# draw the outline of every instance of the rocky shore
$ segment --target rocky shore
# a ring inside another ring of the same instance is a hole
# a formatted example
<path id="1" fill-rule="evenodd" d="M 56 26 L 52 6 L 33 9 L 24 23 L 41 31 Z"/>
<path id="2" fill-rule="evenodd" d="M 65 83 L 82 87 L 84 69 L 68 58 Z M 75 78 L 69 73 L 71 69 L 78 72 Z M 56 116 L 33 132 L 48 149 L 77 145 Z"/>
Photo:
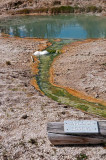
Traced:
<path id="1" fill-rule="evenodd" d="M 51 144 L 48 140 L 46 126 L 47 128 L 47 122 L 54 121 L 63 121 L 66 119 L 74 120 L 88 119 L 97 120 L 101 118 L 89 115 L 82 112 L 76 109 L 56 102 L 43 95 L 33 87 L 31 86 L 30 82 L 33 77 L 30 67 L 31 61 L 31 54 L 35 52 L 36 50 L 45 48 L 47 45 L 47 40 L 35 39 L 28 39 L 1 37 L 0 40 L 0 102 L 0 160 L 7 160 L 9 159 L 14 160 L 51 160 L 76 160 L 84 156 L 89 160 L 101 160 L 99 159 L 106 160 L 106 152 L 104 148 L 100 145 L 96 146 L 86 146 L 56 147 Z M 98 43 L 98 45 L 103 47 L 105 40 L 101 40 L 99 41 L 95 41 L 90 43 L 91 46 Z M 104 53 L 103 49 L 97 60 L 98 63 L 102 64 L 103 60 L 102 57 Z M 69 60 L 70 62 L 69 68 L 72 68 L 71 58 L 74 62 L 76 56 L 74 52 L 72 56 Z M 82 56 L 86 57 L 78 52 L 77 58 L 78 57 L 82 58 Z M 87 50 L 86 52 L 86 56 L 91 56 L 92 52 L 88 54 Z M 66 56 L 66 60 L 67 64 L 67 53 L 60 56 Z M 95 52 L 93 52 L 93 56 L 95 57 Z M 57 68 L 62 66 L 60 63 L 59 66 Z M 82 45 L 86 45 L 86 43 Z M 70 79 L 71 81 L 72 75 Z M 63 72 L 63 66 L 62 69 Z M 99 95 L 102 96 L 102 94 Z"/>

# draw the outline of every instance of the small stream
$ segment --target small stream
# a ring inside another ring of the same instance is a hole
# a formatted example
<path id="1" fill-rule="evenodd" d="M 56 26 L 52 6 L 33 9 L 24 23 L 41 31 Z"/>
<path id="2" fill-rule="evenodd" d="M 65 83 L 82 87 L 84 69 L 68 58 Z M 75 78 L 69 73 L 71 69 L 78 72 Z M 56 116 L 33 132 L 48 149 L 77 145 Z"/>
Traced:
<path id="1" fill-rule="evenodd" d="M 77 108 L 87 112 L 99 115 L 103 117 L 106 117 L 106 110 L 105 106 L 104 106 L 100 104 L 89 102 L 85 100 L 78 98 L 68 93 L 65 89 L 54 86 L 49 82 L 49 77 L 50 77 L 49 73 L 50 67 L 53 61 L 56 56 L 60 56 L 58 55 L 61 54 L 61 49 L 63 46 L 63 45 L 77 41 L 79 40 L 71 39 L 65 39 L 58 42 L 53 41 L 55 40 L 51 40 L 52 44 L 53 45 L 46 49 L 49 51 L 52 51 L 52 53 L 45 55 L 40 56 L 38 57 L 40 62 L 39 67 L 39 72 L 37 76 L 36 74 L 36 79 L 40 89 L 46 95 L 56 101 L 60 103 L 61 103 Z M 57 54 L 56 52 L 57 50 Z"/>

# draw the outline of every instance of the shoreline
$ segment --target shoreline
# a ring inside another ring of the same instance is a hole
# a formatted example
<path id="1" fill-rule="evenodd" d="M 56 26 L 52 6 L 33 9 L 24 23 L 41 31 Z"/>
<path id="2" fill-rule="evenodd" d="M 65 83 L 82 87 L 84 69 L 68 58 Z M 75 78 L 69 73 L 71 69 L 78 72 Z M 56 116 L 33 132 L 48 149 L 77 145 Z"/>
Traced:
<path id="1" fill-rule="evenodd" d="M 106 13 L 65 13 L 55 14 L 41 13 L 30 13 L 28 14 L 13 14 L 15 15 L 9 14 L 2 14 L 0 15 L 0 19 L 7 18 L 17 17 L 26 16 L 49 16 L 62 15 L 73 15 L 71 14 L 77 15 L 81 15 L 94 16 L 102 17 L 106 17 Z"/>

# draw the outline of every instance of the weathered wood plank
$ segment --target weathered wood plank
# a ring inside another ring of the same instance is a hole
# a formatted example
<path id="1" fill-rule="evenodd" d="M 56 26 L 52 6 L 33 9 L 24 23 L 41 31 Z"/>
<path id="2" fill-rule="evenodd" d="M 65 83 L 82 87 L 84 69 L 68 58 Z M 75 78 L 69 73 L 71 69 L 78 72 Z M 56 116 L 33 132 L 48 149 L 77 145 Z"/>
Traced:
<path id="1" fill-rule="evenodd" d="M 98 121 L 99 126 L 100 134 L 106 136 L 106 121 Z"/>
<path id="2" fill-rule="evenodd" d="M 50 133 L 56 133 L 65 134 L 64 131 L 64 123 L 62 122 L 51 122 L 47 124 L 47 131 Z"/>
<path id="3" fill-rule="evenodd" d="M 62 122 L 49 122 L 47 125 L 47 131 L 50 133 L 58 133 L 65 134 L 64 131 L 64 123 Z M 99 133 L 102 135 L 106 136 L 106 121 L 98 121 L 99 127 Z"/>
<path id="4" fill-rule="evenodd" d="M 64 123 L 62 122 L 51 122 L 47 124 L 47 128 L 49 140 L 50 140 L 52 144 L 57 145 L 79 144 L 97 144 L 106 143 L 106 121 L 98 121 L 99 131 L 99 133 L 97 134 L 86 134 L 82 135 L 76 134 L 66 134 L 64 131 Z"/>
<path id="5" fill-rule="evenodd" d="M 93 137 L 81 136 L 75 135 L 77 136 L 71 135 L 65 135 L 52 133 L 48 133 L 49 140 L 50 140 L 52 144 L 57 145 L 63 145 L 68 144 L 66 145 L 73 144 L 97 144 L 106 143 L 106 138 L 102 137 L 97 136 L 99 137 Z"/>

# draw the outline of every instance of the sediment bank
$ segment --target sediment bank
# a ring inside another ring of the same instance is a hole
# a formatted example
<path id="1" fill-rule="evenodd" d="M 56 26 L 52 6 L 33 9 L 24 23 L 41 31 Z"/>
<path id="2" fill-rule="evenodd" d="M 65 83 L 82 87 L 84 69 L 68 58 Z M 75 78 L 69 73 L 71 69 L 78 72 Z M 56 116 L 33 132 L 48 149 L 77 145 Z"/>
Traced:
<path id="1" fill-rule="evenodd" d="M 101 14 L 106 15 L 106 2 L 103 0 L 99 1 L 101 0 L 82 0 L 77 1 L 75 0 L 49 0 L 51 1 L 45 0 L 36 0 L 38 1 L 32 0 L 27 0 L 29 1 L 21 0 L 1 0 L 0 3 L 0 14 L 6 14 L 10 15 L 21 14 L 29 14 L 33 13 L 38 14 L 51 14 L 68 13 L 97 13 Z"/>
<path id="2" fill-rule="evenodd" d="M 64 88 L 73 95 L 86 100 L 99 103 L 106 105 L 105 88 L 105 78 L 106 74 L 105 69 L 106 65 L 105 64 L 105 57 L 106 45 L 105 47 L 106 40 L 104 39 L 95 39 L 91 40 L 86 40 L 82 42 L 75 42 L 63 48 L 63 53 L 65 54 L 62 54 L 54 60 L 54 61 L 50 70 L 51 77 L 50 80 L 53 85 Z M 93 97 L 90 96 L 92 95 Z"/>

